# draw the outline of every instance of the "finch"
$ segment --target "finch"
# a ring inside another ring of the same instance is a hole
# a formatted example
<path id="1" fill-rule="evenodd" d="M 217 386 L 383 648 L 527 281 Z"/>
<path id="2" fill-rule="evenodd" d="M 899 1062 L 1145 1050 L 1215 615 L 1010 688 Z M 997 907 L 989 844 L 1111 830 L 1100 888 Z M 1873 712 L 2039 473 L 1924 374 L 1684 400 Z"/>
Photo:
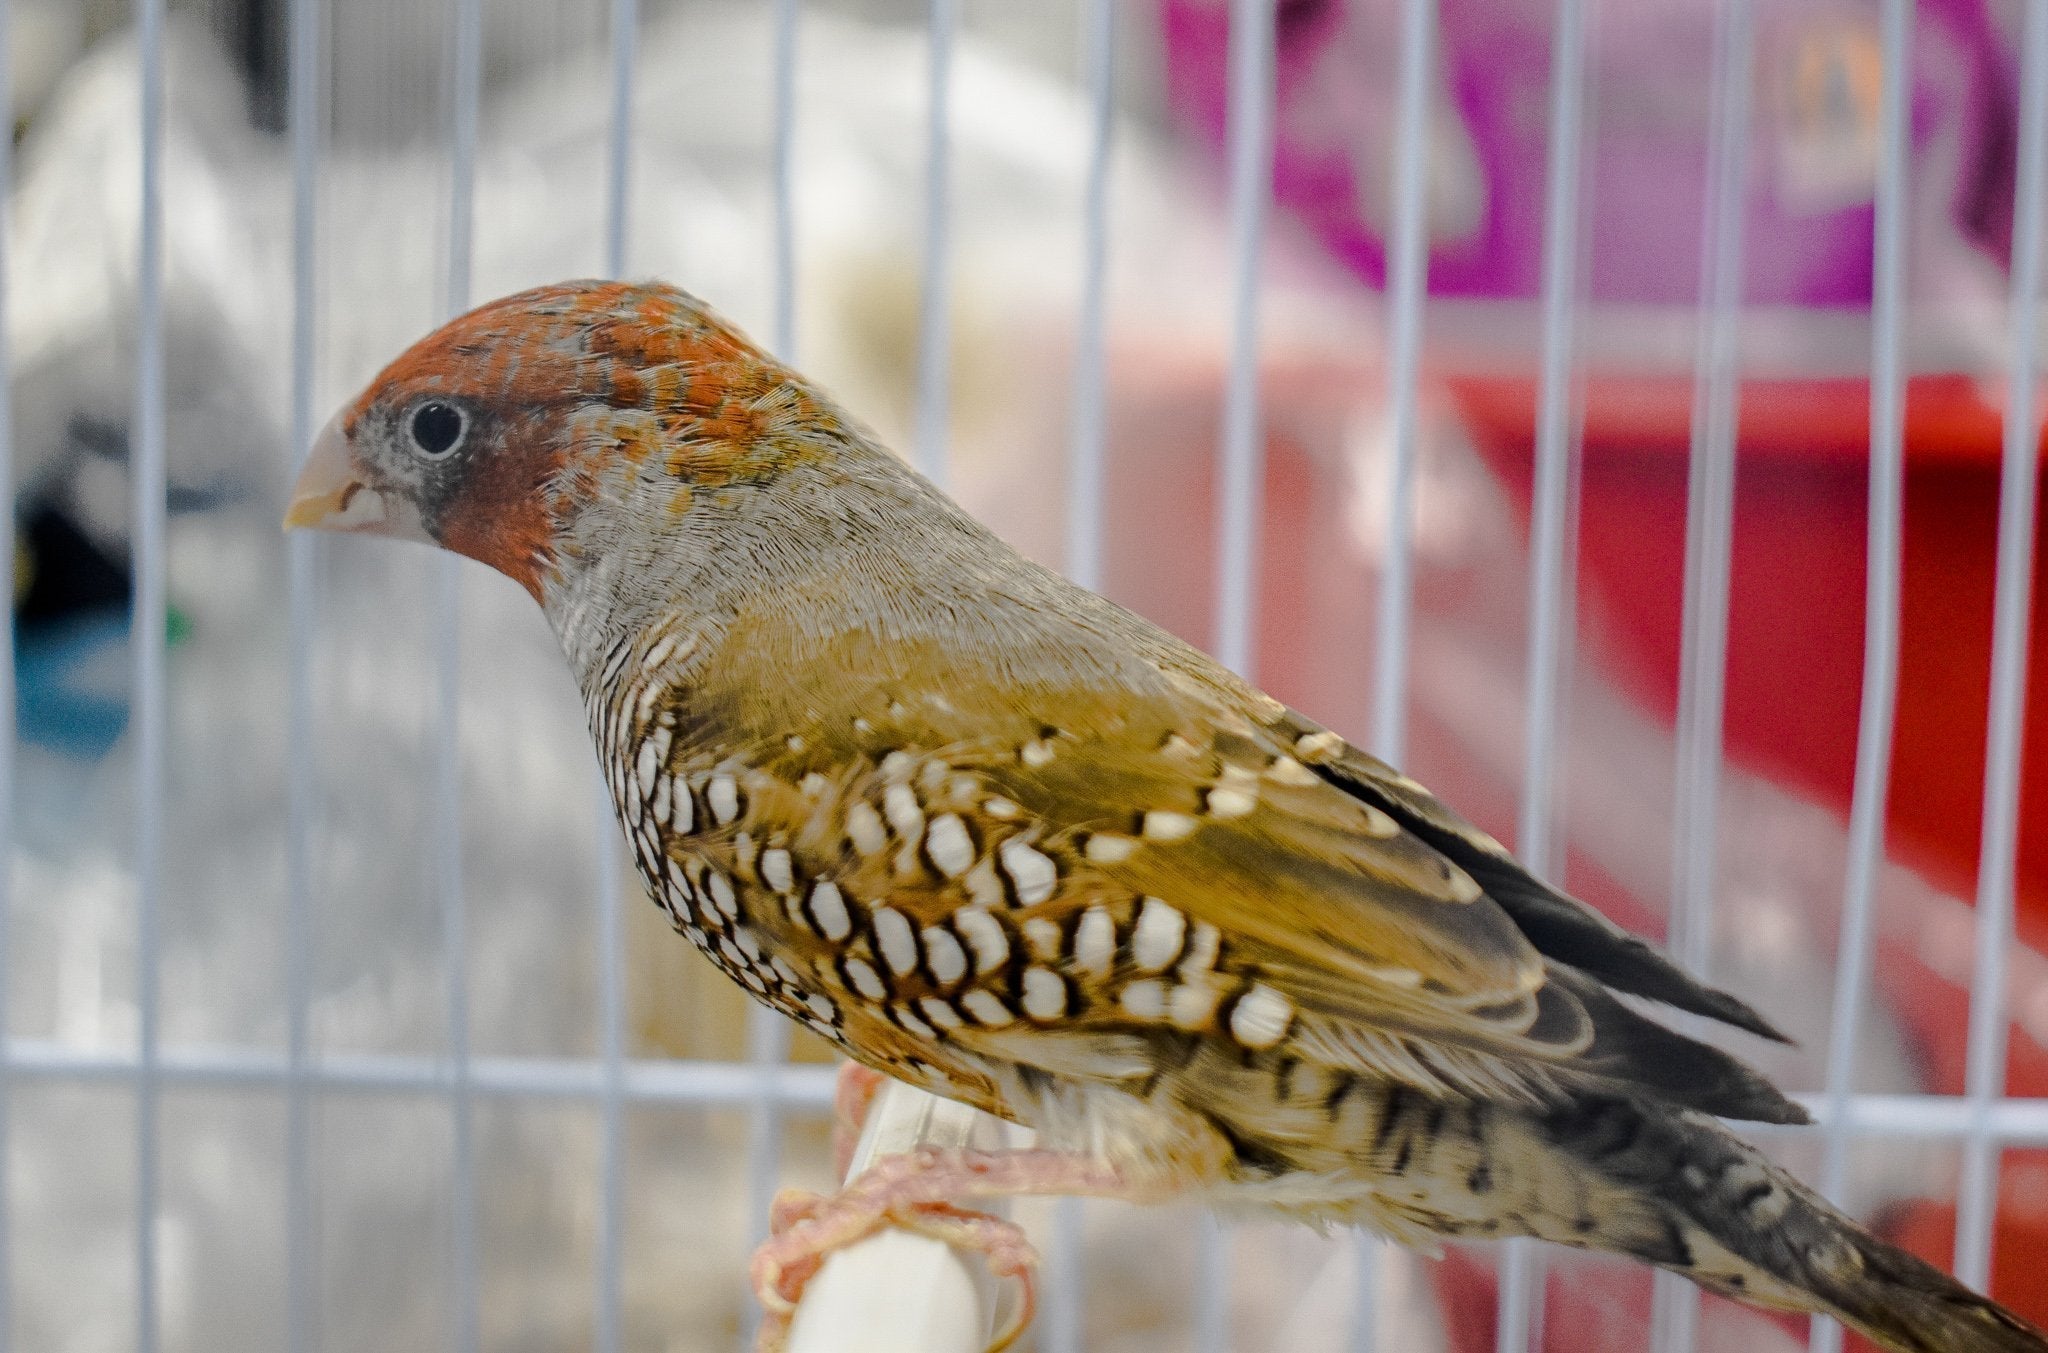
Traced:
<path id="1" fill-rule="evenodd" d="M 753 995 L 875 1070 L 1036 1129 L 1034 1151 L 936 1153 L 879 1175 L 867 1201 L 897 1216 L 943 1211 L 946 1192 L 1075 1191 L 1142 1199 L 1189 1195 L 1225 1207 L 1370 1228 L 1401 1242 L 1525 1236 L 1629 1256 L 1759 1306 L 1830 1314 L 1896 1353 L 2045 1353 L 2043 1336 L 2016 1316 L 1860 1228 L 1717 1121 L 1806 1122 L 1803 1111 L 1735 1057 L 1667 1028 L 1618 993 L 1777 1038 L 1763 1017 L 1534 875 L 1417 783 L 1266 695 L 1186 643 L 1015 553 L 886 449 L 816 386 L 766 355 L 694 297 L 664 285 L 575 280 L 506 297 L 453 321 L 397 358 L 318 435 L 286 523 L 433 543 L 497 568 L 539 601 L 579 682 L 599 759 L 646 889 L 684 935 Z"/>

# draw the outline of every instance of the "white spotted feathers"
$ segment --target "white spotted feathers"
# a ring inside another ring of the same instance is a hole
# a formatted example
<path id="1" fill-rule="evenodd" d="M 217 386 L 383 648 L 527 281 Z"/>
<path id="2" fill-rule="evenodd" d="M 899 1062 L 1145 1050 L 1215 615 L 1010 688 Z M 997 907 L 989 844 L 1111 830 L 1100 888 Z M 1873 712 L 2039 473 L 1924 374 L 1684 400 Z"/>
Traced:
<path id="1" fill-rule="evenodd" d="M 1264 772 L 1235 764 L 1208 770 L 1193 731 L 1150 741 L 1144 750 L 1175 781 L 1206 770 L 1197 783 L 1084 828 L 1048 821 L 1030 808 L 1032 780 L 1081 766 L 1070 737 L 1040 726 L 1004 755 L 945 756 L 913 747 L 874 748 L 904 707 L 850 721 L 839 745 L 817 728 L 783 733 L 758 761 L 679 738 L 676 703 L 650 695 L 622 668 L 620 700 L 591 705 L 593 728 L 643 878 L 676 927 L 746 989 L 825 1036 L 858 1048 L 862 1030 L 885 1025 L 919 1044 L 922 1059 L 943 1064 L 949 1044 L 970 1050 L 976 1032 L 1065 1025 L 1118 1026 L 1226 1039 L 1251 1052 L 1277 1047 L 1296 1022 L 1292 1001 L 1234 954 L 1221 928 L 1138 886 L 1149 855 L 1189 848 L 1209 823 L 1239 823 L 1258 814 L 1262 793 L 1300 787 L 1306 768 L 1286 753 L 1267 756 Z"/>
<path id="2" fill-rule="evenodd" d="M 1331 1068 L 1430 1087 L 1518 1093 L 1529 1059 L 1570 1058 L 1586 1047 L 1592 1026 L 1570 998 L 1537 1020 L 1544 960 L 1469 872 L 1402 825 L 1423 791 L 1369 762 L 1389 789 L 1357 795 L 1335 783 L 1363 763 L 1354 749 L 1269 703 L 1232 708 L 1198 683 L 1178 680 L 1169 718 L 1134 722 L 1110 691 L 1048 699 L 1062 723 L 976 708 L 963 689 L 912 700 L 887 687 L 822 684 L 791 719 L 756 727 L 689 684 L 649 694 L 675 671 L 633 661 L 629 647 L 605 660 L 610 683 L 589 710 L 611 787 L 648 888 L 679 930 L 748 991 L 859 1057 L 952 1094 L 1032 1055 L 1034 1032 L 1136 1039 L 1164 1064 L 1177 1064 L 1190 1042 L 1242 1057 L 1305 1056 Z M 1463 830 L 1443 815 L 1432 830 Z"/>

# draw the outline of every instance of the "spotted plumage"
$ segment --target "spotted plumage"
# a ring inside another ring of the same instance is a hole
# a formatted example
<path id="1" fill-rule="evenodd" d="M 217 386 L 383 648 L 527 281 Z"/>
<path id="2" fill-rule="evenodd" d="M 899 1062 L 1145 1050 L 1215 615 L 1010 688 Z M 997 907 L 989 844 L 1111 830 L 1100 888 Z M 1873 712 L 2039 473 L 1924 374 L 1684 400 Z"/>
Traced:
<path id="1" fill-rule="evenodd" d="M 2048 1347 L 2015 1317 L 1866 1234 L 1720 1126 L 1711 1115 L 1797 1123 L 1801 1111 L 1735 1057 L 1668 1029 L 1622 993 L 1775 1037 L 1763 1018 L 1528 872 L 1423 789 L 1156 628 L 1015 555 L 785 368 L 684 294 L 662 286 L 575 282 L 506 298 L 456 321 L 400 358 L 328 427 L 311 459 L 292 521 L 427 540 L 500 568 L 540 600 L 579 679 L 606 780 L 650 897 L 711 961 L 760 999 L 874 1068 L 1035 1127 L 1052 1148 L 1102 1159 L 1126 1197 L 1197 1193 L 1221 1204 L 1369 1225 L 1397 1238 L 1525 1235 L 1636 1256 L 1758 1303 L 1837 1314 L 1894 1350 L 2019 1353 Z"/>

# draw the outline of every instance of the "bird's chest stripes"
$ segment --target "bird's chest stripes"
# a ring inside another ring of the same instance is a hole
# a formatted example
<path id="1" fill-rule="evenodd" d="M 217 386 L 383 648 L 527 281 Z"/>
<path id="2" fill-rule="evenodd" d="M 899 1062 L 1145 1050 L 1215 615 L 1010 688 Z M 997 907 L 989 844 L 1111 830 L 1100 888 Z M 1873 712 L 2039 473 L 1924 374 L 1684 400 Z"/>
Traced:
<path id="1" fill-rule="evenodd" d="M 762 848 L 744 828 L 732 830 L 746 803 L 736 768 L 694 773 L 666 768 L 665 739 L 658 732 L 605 758 L 607 778 L 645 887 L 673 924 L 721 970 L 760 999 L 833 1041 L 845 1041 L 843 1011 L 810 970 L 779 950 L 764 914 L 771 904 L 776 852 L 764 865 Z"/>

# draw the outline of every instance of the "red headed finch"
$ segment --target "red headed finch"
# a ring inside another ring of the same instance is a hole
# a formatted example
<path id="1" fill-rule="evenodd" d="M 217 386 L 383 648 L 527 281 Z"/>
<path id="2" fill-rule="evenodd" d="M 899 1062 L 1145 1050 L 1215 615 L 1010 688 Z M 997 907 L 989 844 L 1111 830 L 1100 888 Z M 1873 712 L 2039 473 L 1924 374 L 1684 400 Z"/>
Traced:
<path id="1" fill-rule="evenodd" d="M 1643 1016 L 1618 991 L 1775 1037 L 1761 1017 L 1530 873 L 1419 785 L 1286 708 L 1174 637 L 1017 555 L 892 455 L 808 381 L 770 359 L 695 299 L 665 286 L 575 281 L 511 296 L 456 320 L 394 361 L 319 437 L 287 523 L 424 540 L 492 565 L 540 601 L 581 684 L 597 749 L 645 884 L 684 934 L 747 990 L 873 1068 L 1038 1129 L 1037 1152 L 937 1155 L 867 1191 L 878 1213 L 928 1213 L 945 1193 L 1072 1189 L 1144 1198 L 1191 1192 L 1220 1203 L 1372 1228 L 1400 1240 L 1524 1235 L 1632 1256 L 1759 1305 L 1832 1314 L 1895 1351 L 1965 1353 L 2048 1349 L 2031 1327 L 1917 1259 L 1871 1237 L 1714 1120 L 1804 1121 L 1803 1113 L 1743 1063 Z"/>

